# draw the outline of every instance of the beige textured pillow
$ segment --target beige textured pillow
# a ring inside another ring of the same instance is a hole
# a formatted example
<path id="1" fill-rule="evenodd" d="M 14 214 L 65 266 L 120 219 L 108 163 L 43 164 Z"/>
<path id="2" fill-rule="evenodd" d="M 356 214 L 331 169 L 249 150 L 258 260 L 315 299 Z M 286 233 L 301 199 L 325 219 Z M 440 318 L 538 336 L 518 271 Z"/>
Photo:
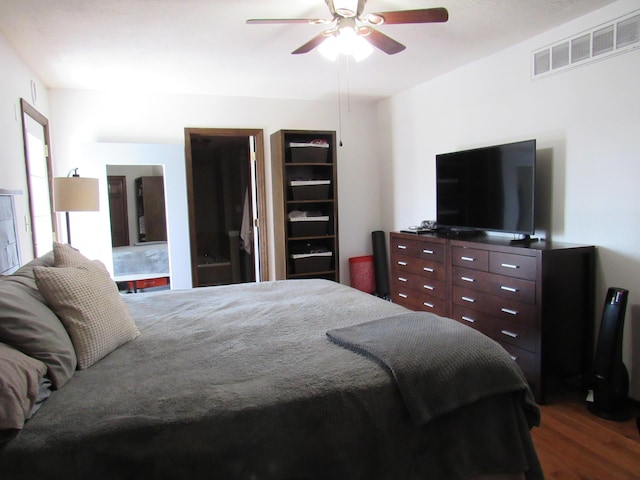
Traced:
<path id="1" fill-rule="evenodd" d="M 123 344 L 137 337 L 139 332 L 129 313 L 127 308 L 108 272 L 100 261 L 94 259 L 72 267 L 34 267 L 36 282 L 41 293 L 53 311 L 58 315 L 68 332 L 75 350 L 79 369 L 86 369 Z"/>
<path id="2" fill-rule="evenodd" d="M 36 401 L 40 381 L 43 377 L 47 369 L 46 365 L 40 361 L 26 355 L 7 345 L 0 343 L 0 443 L 10 436 L 11 432 L 19 431 L 23 427 L 25 420 Z"/>
<path id="3" fill-rule="evenodd" d="M 65 267 L 78 266 L 90 260 L 68 244 L 64 244 L 55 242 L 53 244 L 53 250 L 55 265 L 57 267 Z"/>

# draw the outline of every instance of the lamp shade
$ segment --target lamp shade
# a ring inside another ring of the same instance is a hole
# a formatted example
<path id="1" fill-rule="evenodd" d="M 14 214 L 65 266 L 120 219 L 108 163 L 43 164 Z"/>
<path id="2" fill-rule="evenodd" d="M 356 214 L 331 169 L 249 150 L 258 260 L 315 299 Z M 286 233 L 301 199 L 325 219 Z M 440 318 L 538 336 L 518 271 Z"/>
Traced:
<path id="1" fill-rule="evenodd" d="M 58 212 L 79 211 L 99 211 L 99 194 L 98 179 L 74 176 L 68 177 L 56 177 L 53 179 L 54 201 L 54 210 Z"/>

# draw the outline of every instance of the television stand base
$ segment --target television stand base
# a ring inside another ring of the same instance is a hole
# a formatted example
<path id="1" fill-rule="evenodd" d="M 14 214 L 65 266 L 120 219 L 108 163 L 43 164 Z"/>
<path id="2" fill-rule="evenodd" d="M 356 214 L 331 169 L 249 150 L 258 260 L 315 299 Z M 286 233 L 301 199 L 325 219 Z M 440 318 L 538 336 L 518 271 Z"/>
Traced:
<path id="1" fill-rule="evenodd" d="M 438 229 L 438 235 L 443 236 L 447 238 L 454 238 L 469 239 L 474 238 L 486 236 L 486 232 L 479 230 L 474 229 L 452 228 L 446 228 Z"/>
<path id="2" fill-rule="evenodd" d="M 527 234 L 528 235 L 523 235 L 522 238 L 510 240 L 512 244 L 520 244 L 518 243 L 527 244 L 539 241 L 538 237 L 531 237 L 531 236 Z"/>

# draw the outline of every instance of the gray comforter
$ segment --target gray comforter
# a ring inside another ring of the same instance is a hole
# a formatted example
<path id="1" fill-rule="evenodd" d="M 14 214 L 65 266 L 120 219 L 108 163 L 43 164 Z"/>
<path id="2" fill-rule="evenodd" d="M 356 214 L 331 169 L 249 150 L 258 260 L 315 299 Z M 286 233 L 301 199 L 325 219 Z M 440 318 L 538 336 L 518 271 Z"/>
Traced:
<path id="1" fill-rule="evenodd" d="M 139 338 L 123 346 L 87 370 L 78 371 L 63 389 L 55 392 L 0 456 L 2 479 L 62 478 L 121 479 L 390 479 L 462 479 L 479 473 L 530 471 L 529 478 L 541 478 L 520 393 L 488 397 L 441 416 L 418 428 L 411 423 L 389 370 L 328 340 L 325 331 L 407 312 L 404 308 L 332 282 L 320 280 L 303 280 L 139 294 L 125 297 L 141 334 Z"/>

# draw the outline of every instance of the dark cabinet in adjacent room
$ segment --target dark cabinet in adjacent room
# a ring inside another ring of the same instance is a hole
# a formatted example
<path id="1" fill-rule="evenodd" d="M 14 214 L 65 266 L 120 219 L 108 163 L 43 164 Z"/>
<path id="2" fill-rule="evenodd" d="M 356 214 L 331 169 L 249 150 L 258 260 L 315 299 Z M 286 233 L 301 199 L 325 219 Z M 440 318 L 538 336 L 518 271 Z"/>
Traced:
<path id="1" fill-rule="evenodd" d="M 144 176 L 144 177 L 135 178 L 137 223 L 138 231 L 138 242 L 163 241 L 167 241 L 164 186 L 164 180 L 163 176 Z"/>

